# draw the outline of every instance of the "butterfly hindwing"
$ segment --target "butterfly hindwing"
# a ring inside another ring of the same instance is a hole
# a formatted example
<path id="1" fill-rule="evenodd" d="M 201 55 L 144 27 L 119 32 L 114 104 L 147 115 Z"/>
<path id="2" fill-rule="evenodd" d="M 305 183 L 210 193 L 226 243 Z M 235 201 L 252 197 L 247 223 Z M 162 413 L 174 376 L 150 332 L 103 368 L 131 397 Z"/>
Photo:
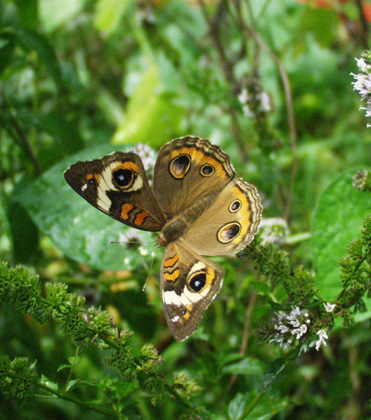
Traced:
<path id="1" fill-rule="evenodd" d="M 187 338 L 196 330 L 203 315 L 207 308 L 217 295 L 221 288 L 224 276 L 224 271 L 219 265 L 195 253 L 182 241 L 177 241 L 170 244 L 166 249 L 162 264 L 161 277 L 161 292 L 164 311 L 168 326 L 176 340 L 181 341 Z"/>
<path id="2" fill-rule="evenodd" d="M 184 236 L 184 240 L 190 248 L 202 255 L 226 255 L 236 253 L 251 242 L 258 230 L 262 215 L 263 208 L 259 194 L 254 186 L 240 179 L 237 179 L 232 181 L 224 187 L 212 204 L 190 225 Z"/>
<path id="3" fill-rule="evenodd" d="M 151 190 L 143 165 L 139 157 L 134 153 L 115 152 L 100 159 L 83 162 L 77 162 L 65 171 L 65 179 L 75 191 L 95 207 L 118 221 L 135 228 L 148 231 L 160 231 L 164 223 L 164 217 Z"/>

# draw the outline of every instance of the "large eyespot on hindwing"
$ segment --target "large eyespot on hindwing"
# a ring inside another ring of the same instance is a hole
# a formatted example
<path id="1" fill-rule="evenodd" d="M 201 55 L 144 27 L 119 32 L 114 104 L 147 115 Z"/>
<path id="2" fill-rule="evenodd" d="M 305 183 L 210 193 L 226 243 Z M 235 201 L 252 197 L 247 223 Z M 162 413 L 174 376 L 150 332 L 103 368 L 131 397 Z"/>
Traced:
<path id="1" fill-rule="evenodd" d="M 205 272 L 197 272 L 191 276 L 188 283 L 190 288 L 195 292 L 200 292 L 204 287 L 207 281 L 207 276 L 206 278 L 207 273 Z"/>
<path id="2" fill-rule="evenodd" d="M 203 164 L 200 169 L 200 174 L 204 177 L 208 177 L 214 174 L 215 170 L 214 166 L 208 163 Z"/>
<path id="3" fill-rule="evenodd" d="M 191 163 L 191 159 L 189 155 L 185 154 L 181 154 L 173 159 L 170 163 L 169 168 L 169 170 L 172 176 L 177 179 L 182 179 L 187 173 L 190 167 Z"/>
<path id="4" fill-rule="evenodd" d="M 241 231 L 241 227 L 240 223 L 236 222 L 230 222 L 232 223 L 228 223 L 220 228 L 217 233 L 217 237 L 218 241 L 225 244 L 230 242 L 234 240 L 240 233 Z"/>

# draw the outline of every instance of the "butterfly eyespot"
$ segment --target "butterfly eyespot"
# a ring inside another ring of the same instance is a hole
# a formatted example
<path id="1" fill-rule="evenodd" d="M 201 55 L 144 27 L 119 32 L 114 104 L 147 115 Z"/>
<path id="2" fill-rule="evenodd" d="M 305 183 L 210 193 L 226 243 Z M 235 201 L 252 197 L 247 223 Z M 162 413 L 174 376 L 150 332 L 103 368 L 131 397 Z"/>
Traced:
<path id="1" fill-rule="evenodd" d="M 214 172 L 215 170 L 213 166 L 209 164 L 205 164 L 201 167 L 200 171 L 201 175 L 206 177 L 211 176 Z"/>
<path id="2" fill-rule="evenodd" d="M 87 174 L 86 177 L 87 184 L 83 184 L 87 186 L 83 189 L 86 189 L 90 184 L 90 186 L 98 184 L 97 183 L 97 175 L 91 174 Z"/>
<path id="3" fill-rule="evenodd" d="M 119 169 L 113 172 L 113 176 L 114 180 L 118 186 L 123 188 L 127 188 L 131 186 L 134 180 L 133 171 L 126 169 Z"/>
<path id="4" fill-rule="evenodd" d="M 191 279 L 189 283 L 189 285 L 193 291 L 198 292 L 201 290 L 202 290 L 206 283 L 206 273 L 197 273 L 199 274 L 195 274 Z"/>
<path id="5" fill-rule="evenodd" d="M 241 225 L 237 222 L 233 222 L 225 225 L 218 230 L 217 237 L 220 243 L 228 243 L 235 239 L 239 234 L 241 230 Z"/>
<path id="6" fill-rule="evenodd" d="M 238 211 L 241 208 L 242 204 L 240 200 L 238 199 L 235 200 L 231 203 L 229 207 L 229 211 L 233 213 Z"/>
<path id="7" fill-rule="evenodd" d="M 172 176 L 177 179 L 181 179 L 185 176 L 188 171 L 190 167 L 191 159 L 189 155 L 180 155 L 173 159 L 170 164 L 169 169 Z"/>

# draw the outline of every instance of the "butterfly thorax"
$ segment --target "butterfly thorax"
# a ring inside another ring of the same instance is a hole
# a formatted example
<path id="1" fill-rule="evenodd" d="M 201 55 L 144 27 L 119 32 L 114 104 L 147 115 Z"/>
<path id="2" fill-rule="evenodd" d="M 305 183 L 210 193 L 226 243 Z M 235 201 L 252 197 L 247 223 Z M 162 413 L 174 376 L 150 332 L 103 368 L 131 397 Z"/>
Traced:
<path id="1" fill-rule="evenodd" d="M 165 246 L 170 243 L 175 241 L 183 235 L 187 228 L 188 224 L 184 216 L 180 215 L 175 217 L 164 225 L 158 238 L 158 246 Z"/>
<path id="2" fill-rule="evenodd" d="M 212 193 L 202 198 L 179 214 L 175 216 L 164 225 L 158 238 L 158 246 L 164 246 L 181 238 L 188 228 L 190 224 L 194 223 L 201 215 L 211 204 L 217 197 L 217 193 Z"/>

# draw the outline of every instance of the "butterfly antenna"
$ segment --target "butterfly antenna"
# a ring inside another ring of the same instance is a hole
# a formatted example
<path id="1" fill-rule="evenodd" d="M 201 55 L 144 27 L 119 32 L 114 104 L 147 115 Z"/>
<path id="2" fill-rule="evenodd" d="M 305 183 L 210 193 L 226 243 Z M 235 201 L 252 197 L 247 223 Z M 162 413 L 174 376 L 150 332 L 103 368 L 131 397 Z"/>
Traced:
<path id="1" fill-rule="evenodd" d="M 145 244 L 152 243 L 153 245 L 154 241 L 110 241 L 111 244 Z"/>
<path id="2" fill-rule="evenodd" d="M 142 288 L 143 293 L 144 292 L 148 283 L 151 273 L 153 267 L 154 261 L 156 255 L 156 251 L 152 253 L 153 258 L 152 259 L 149 269 L 147 277 L 145 283 Z"/>

